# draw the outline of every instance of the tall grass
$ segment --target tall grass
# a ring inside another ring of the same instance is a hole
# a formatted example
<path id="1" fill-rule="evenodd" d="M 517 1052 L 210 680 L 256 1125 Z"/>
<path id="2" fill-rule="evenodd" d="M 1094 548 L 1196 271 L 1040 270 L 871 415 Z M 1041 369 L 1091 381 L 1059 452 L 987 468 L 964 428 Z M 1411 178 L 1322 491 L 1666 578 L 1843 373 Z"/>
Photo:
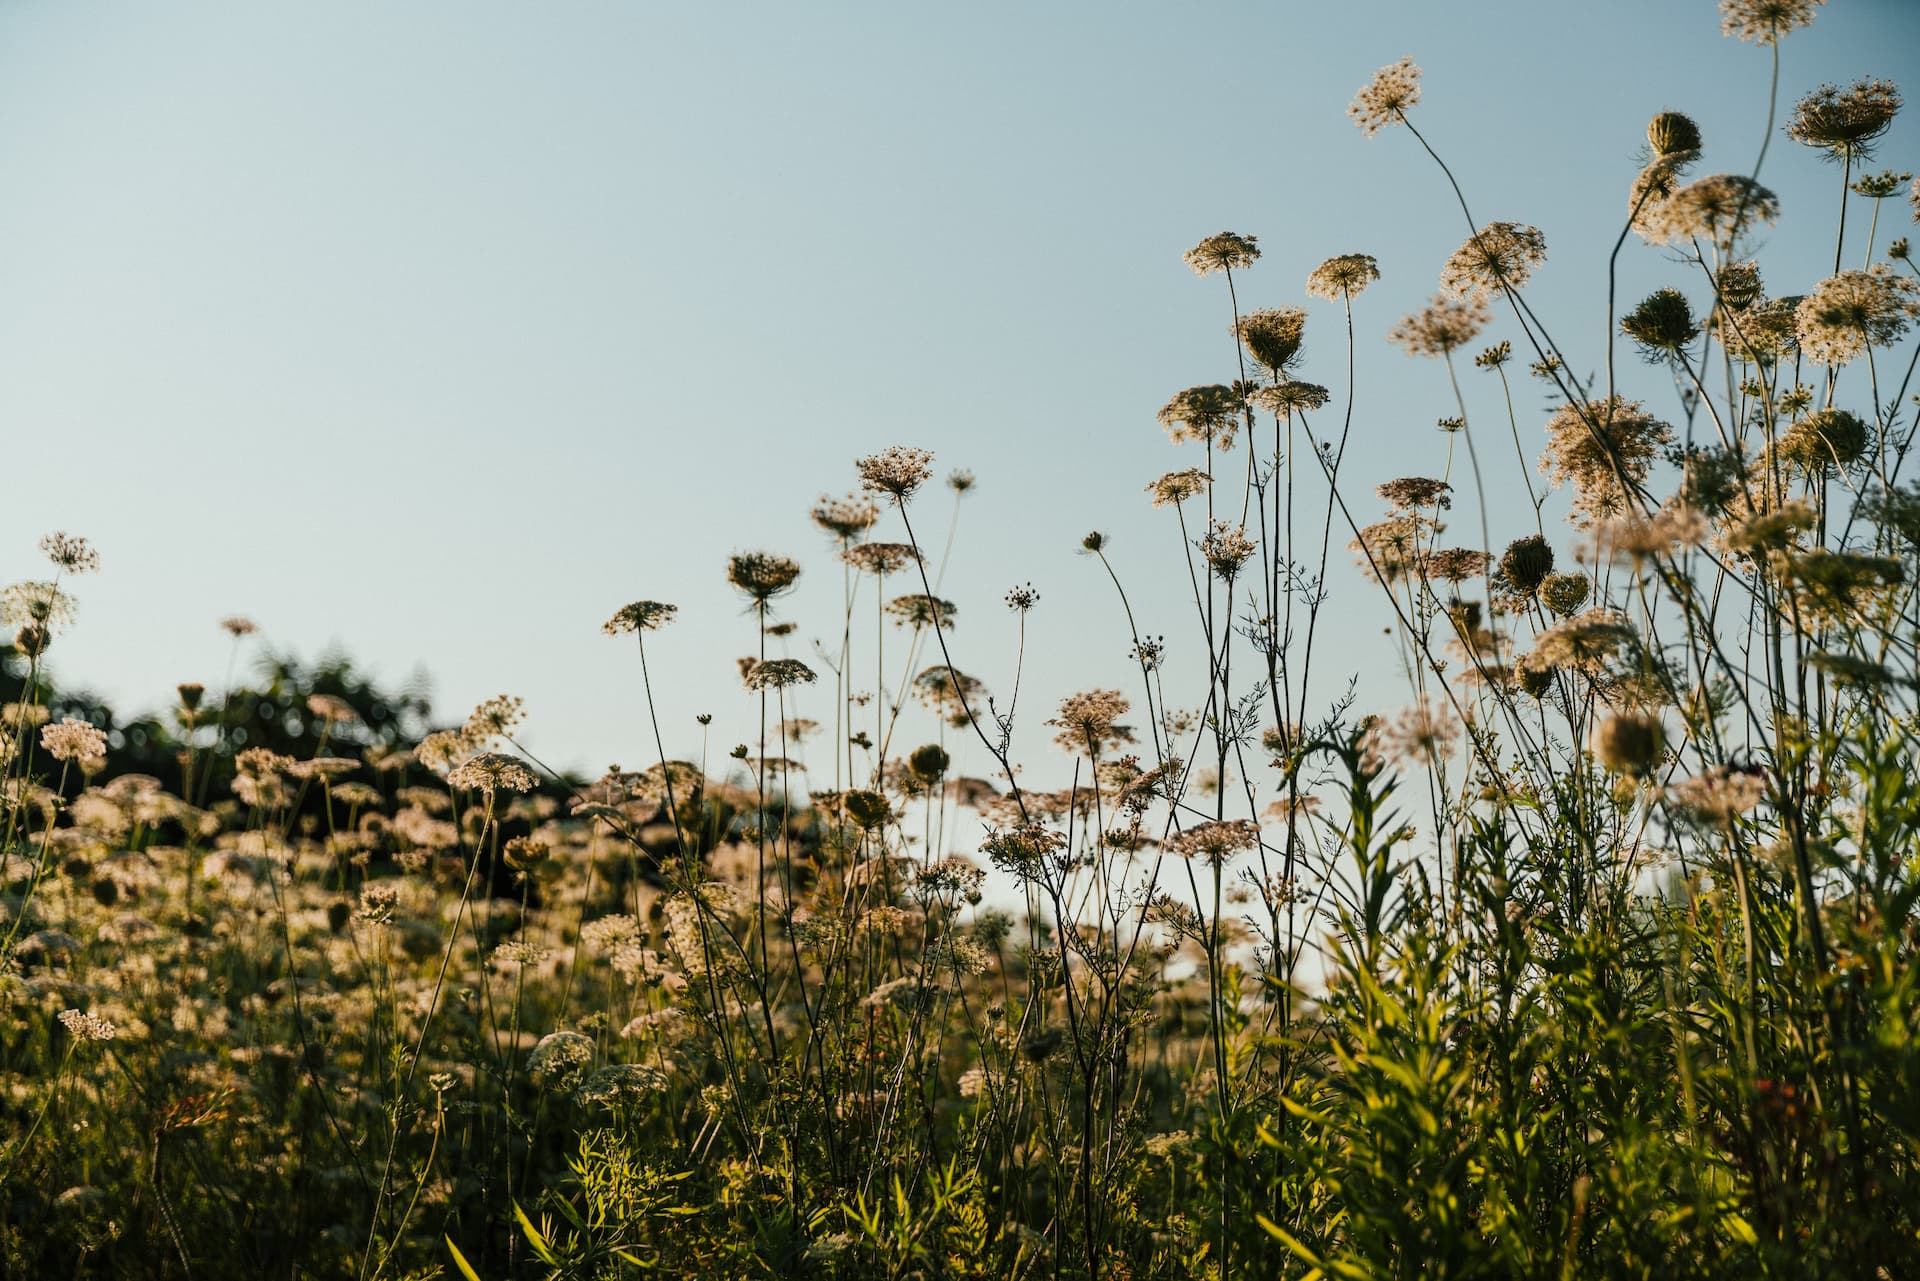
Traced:
<path id="1" fill-rule="evenodd" d="M 1525 224 L 1481 221 L 1417 116 L 1419 68 L 1385 67 L 1355 100 L 1355 121 L 1432 169 L 1463 235 L 1430 306 L 1398 323 L 1395 342 L 1442 365 L 1449 401 L 1432 468 L 1361 493 L 1345 475 L 1369 354 L 1353 338 L 1379 265 L 1361 252 L 1328 259 L 1305 284 L 1325 308 L 1249 306 L 1263 279 L 1254 235 L 1210 235 L 1186 255 L 1231 326 L 1217 381 L 1178 392 L 1158 416 L 1193 461 L 1149 485 L 1152 521 L 1185 555 L 1174 581 L 1130 582 L 1098 533 L 1083 548 L 1129 624 L 1129 689 L 1023 690 L 1030 585 L 1009 592 L 1020 644 L 1012 656 L 964 650 L 942 585 L 973 476 L 955 472 L 942 499 L 929 452 L 902 446 L 857 461 L 860 491 L 812 509 L 840 578 L 834 640 L 795 659 L 781 606 L 810 570 L 775 552 L 737 553 L 725 570 L 749 611 L 742 684 L 755 735 L 732 752 L 673 760 L 654 708 L 648 638 L 663 627 L 740 628 L 646 599 L 619 608 L 604 630 L 633 643 L 634 737 L 652 763 L 586 780 L 554 772 L 519 743 L 520 702 L 504 696 L 429 734 L 406 700 L 280 665 L 269 688 L 182 686 L 171 717 L 110 740 L 45 675 L 93 549 L 63 534 L 43 543 L 57 574 L 5 593 L 16 700 L 4 708 L 0 1265 L 8 1275 L 1124 1277 L 1904 1277 L 1920 1275 L 1920 1007 L 1915 752 L 1920 489 L 1902 475 L 1914 442 L 1916 274 L 1904 239 L 1878 243 L 1911 176 L 1865 172 L 1900 103 L 1885 81 L 1814 90 L 1787 112 L 1787 136 L 1836 160 L 1834 275 L 1771 290 L 1755 253 L 1780 204 L 1752 168 L 1694 178 L 1705 144 L 1687 117 L 1656 117 L 1611 256 L 1663 246 L 1671 284 L 1629 307 L 1607 285 L 1604 332 L 1553 333 L 1528 294 L 1547 239 Z M 1368 594 L 1339 602 L 1392 628 L 1403 706 L 1372 714 L 1390 682 L 1357 683 L 1329 648 L 1329 563 L 1351 553 Z M 1812 16 L 1815 0 L 1728 0 L 1728 30 L 1770 48 Z M 1338 387 L 1300 377 L 1307 328 L 1344 334 Z M 1171 642 L 1133 623 L 1146 599 L 1188 618 Z M 1648 404 L 1627 353 L 1672 385 L 1672 410 Z M 1542 442 L 1519 379 L 1553 398 Z M 1007 671 L 1000 695 L 961 665 Z"/>

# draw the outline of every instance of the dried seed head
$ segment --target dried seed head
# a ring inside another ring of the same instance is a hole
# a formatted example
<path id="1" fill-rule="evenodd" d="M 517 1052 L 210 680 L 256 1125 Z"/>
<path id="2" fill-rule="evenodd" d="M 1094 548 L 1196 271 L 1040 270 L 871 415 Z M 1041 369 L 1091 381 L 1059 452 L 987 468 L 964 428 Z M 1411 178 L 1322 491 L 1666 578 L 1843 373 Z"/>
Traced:
<path id="1" fill-rule="evenodd" d="M 1665 111 L 1654 116 L 1648 126 L 1646 139 L 1657 157 L 1668 157 L 1697 152 L 1701 148 L 1702 140 L 1698 125 L 1689 117 L 1679 112 Z"/>
<path id="2" fill-rule="evenodd" d="M 1591 592 L 1591 583 L 1586 574 L 1577 571 L 1569 573 L 1550 573 L 1540 582 L 1539 595 L 1542 603 L 1555 616 L 1565 618 L 1571 616 L 1585 604 Z"/>
<path id="3" fill-rule="evenodd" d="M 927 744 L 915 750 L 909 757 L 909 768 L 915 777 L 926 783 L 936 782 L 944 777 L 950 765 L 950 756 L 944 748 L 937 744 Z"/>
<path id="4" fill-rule="evenodd" d="M 1595 757 L 1609 771 L 1631 777 L 1643 777 L 1660 761 L 1666 736 L 1658 718 L 1643 712 L 1628 711 L 1607 716 L 1597 723 L 1592 735 L 1591 747 Z"/>
<path id="5" fill-rule="evenodd" d="M 1501 556 L 1499 567 L 1500 576 L 1511 589 L 1523 596 L 1532 596 L 1553 570 L 1555 559 L 1552 547 L 1543 536 L 1536 534 L 1513 541 Z"/>
<path id="6" fill-rule="evenodd" d="M 1260 255 L 1256 237 L 1229 232 L 1221 232 L 1207 237 L 1183 255 L 1184 262 L 1198 275 L 1204 276 L 1220 271 L 1229 271 L 1250 266 Z"/>
<path id="7" fill-rule="evenodd" d="M 881 792 L 864 789 L 856 789 L 845 792 L 842 802 L 848 817 L 856 824 L 864 829 L 872 830 L 884 827 L 893 817 L 891 804 Z"/>
<path id="8" fill-rule="evenodd" d="M 1276 379 L 1298 359 L 1302 345 L 1306 311 L 1297 307 L 1283 307 L 1255 311 L 1240 318 L 1236 327 L 1236 335 L 1249 354 Z"/>
<path id="9" fill-rule="evenodd" d="M 1621 330 L 1636 342 L 1650 359 L 1668 359 L 1686 347 L 1700 332 L 1686 297 L 1677 290 L 1663 288 L 1643 299 L 1621 322 Z"/>
<path id="10" fill-rule="evenodd" d="M 800 574 L 800 565 L 790 558 L 762 551 L 735 554 L 729 561 L 727 571 L 728 581 L 757 604 L 763 605 L 772 599 L 791 590 Z"/>
<path id="11" fill-rule="evenodd" d="M 1737 311 L 1744 310 L 1762 297 L 1763 283 L 1757 262 L 1752 260 L 1725 264 L 1719 270 L 1715 280 L 1720 299 L 1727 307 Z"/>

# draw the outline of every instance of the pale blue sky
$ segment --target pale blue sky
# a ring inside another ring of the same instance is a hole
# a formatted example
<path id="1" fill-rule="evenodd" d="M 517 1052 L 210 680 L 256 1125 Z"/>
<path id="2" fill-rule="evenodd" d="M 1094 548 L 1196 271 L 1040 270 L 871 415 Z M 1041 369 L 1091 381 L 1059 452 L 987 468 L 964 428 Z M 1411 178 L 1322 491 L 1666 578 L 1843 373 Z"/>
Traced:
<path id="1" fill-rule="evenodd" d="M 1171 518 L 1146 506 L 1144 483 L 1194 459 L 1166 442 L 1153 413 L 1178 388 L 1231 376 L 1224 289 L 1185 270 L 1181 250 L 1221 228 L 1257 234 L 1267 255 L 1243 282 L 1246 304 L 1302 303 L 1305 273 L 1335 252 L 1374 253 L 1385 278 L 1359 302 L 1360 386 L 1351 500 L 1369 514 L 1374 481 L 1441 466 L 1436 417 L 1453 412 L 1442 369 L 1383 346 L 1385 328 L 1432 292 L 1439 264 L 1465 233 L 1439 175 L 1402 130 L 1363 138 L 1343 110 L 1374 68 L 1411 53 L 1426 71 L 1418 121 L 1455 165 L 1479 216 L 1537 223 L 1551 246 L 1536 303 L 1583 360 L 1600 360 L 1599 292 L 1647 117 L 1665 107 L 1694 113 L 1708 140 L 1703 172 L 1749 169 L 1761 137 L 1766 51 L 1720 37 L 1712 0 L 1507 0 L 1484 4 L 662 5 L 634 3 L 10 3 L 0 4 L 0 403 L 9 464 L 0 578 L 41 577 L 33 541 L 54 527 L 90 535 L 106 560 L 54 655 L 58 675 L 132 706 L 158 705 L 183 678 L 218 684 L 227 651 L 215 619 L 239 611 L 303 655 L 337 642 L 393 680 L 422 665 L 447 716 L 503 689 L 529 700 L 532 745 L 555 761 L 589 767 L 648 758 L 631 647 L 597 632 L 614 607 L 643 596 L 683 607 L 655 650 L 670 750 L 697 743 L 693 712 L 714 711 L 719 750 L 750 733 L 733 663 L 753 631 L 721 577 L 728 552 L 758 546 L 802 556 L 811 570 L 788 611 L 808 638 L 832 630 L 840 580 L 805 512 L 817 494 L 848 489 L 855 455 L 907 442 L 978 474 L 946 590 L 961 606 L 955 661 L 1004 691 L 1014 630 L 1000 597 L 1016 581 L 1039 586 L 1023 700 L 1028 758 L 1045 761 L 1038 721 L 1063 692 L 1128 681 L 1125 626 L 1102 574 L 1075 550 L 1086 529 L 1104 528 L 1148 627 L 1193 663 Z M 1784 45 L 1783 104 L 1820 81 L 1880 74 L 1919 90 L 1920 4 L 1837 0 Z M 1838 178 L 1807 152 L 1777 138 L 1764 175 L 1788 206 L 1764 259 L 1776 292 L 1801 292 L 1823 273 Z M 1340 557 L 1331 624 L 1341 666 L 1380 671 L 1384 614 Z M 1342 387 L 1338 312 L 1316 302 L 1303 376 Z M 1493 383 L 1467 383 L 1502 488 L 1518 489 Z M 1682 274 L 1636 241 L 1625 254 L 1628 298 Z M 1911 118 L 1882 147 L 1884 165 L 1920 169 Z M 1522 377 L 1522 423 L 1535 447 L 1543 402 Z M 925 528 L 944 531 L 945 493 L 924 501 Z M 1656 407 L 1673 410 L 1660 378 L 1636 373 Z"/>

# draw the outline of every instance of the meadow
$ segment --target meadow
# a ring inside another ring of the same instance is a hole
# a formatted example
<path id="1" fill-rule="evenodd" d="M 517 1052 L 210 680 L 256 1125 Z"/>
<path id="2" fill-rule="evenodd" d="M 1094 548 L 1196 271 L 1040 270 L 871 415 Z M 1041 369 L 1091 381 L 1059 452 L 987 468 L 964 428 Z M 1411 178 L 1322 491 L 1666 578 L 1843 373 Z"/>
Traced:
<path id="1" fill-rule="evenodd" d="M 623 1278 L 1907 1278 L 1920 1276 L 1920 718 L 1920 485 L 1902 474 L 1915 442 L 1920 182 L 1875 160 L 1903 102 L 1891 81 L 1783 85 L 1779 53 L 1824 0 L 1722 0 L 1723 29 L 1773 68 L 1767 118 L 1741 139 L 1712 139 L 1674 110 L 1651 119 L 1610 254 L 1656 255 L 1670 283 L 1639 299 L 1595 292 L 1576 335 L 1549 327 L 1529 290 L 1547 235 L 1475 212 L 1517 193 L 1464 191 L 1420 120 L 1418 64 L 1381 67 L 1348 108 L 1365 146 L 1397 145 L 1460 235 L 1429 304 L 1393 327 L 1394 351 L 1357 350 L 1352 328 L 1381 264 L 1351 245 L 1296 283 L 1263 276 L 1256 232 L 1206 234 L 1184 258 L 1219 306 L 1218 378 L 1141 409 L 1191 462 L 1113 500 L 1113 521 L 1179 540 L 1183 576 L 1130 581 L 1090 532 L 1084 558 L 1130 621 L 1141 600 L 1174 601 L 1185 630 L 1083 637 L 1132 656 L 1127 688 L 1022 689 L 1026 620 L 1048 605 L 1027 583 L 992 601 L 943 599 L 956 504 L 993 501 L 920 441 L 822 470 L 813 555 L 711 549 L 743 612 L 704 620 L 611 583 L 604 642 L 630 651 L 636 761 L 592 776 L 552 767 L 522 741 L 530 709 L 503 693 L 456 721 L 335 656 L 309 663 L 269 647 L 246 617 L 221 619 L 222 685 L 181 684 L 159 715 L 124 716 L 52 670 L 104 554 L 78 534 L 47 535 L 43 576 L 4 589 L 0 697 L 0 1273 L 10 1277 Z M 678 759 L 653 709 L 650 637 L 686 626 L 737 649 L 747 743 L 701 717 L 701 754 Z M 1439 363 L 1452 393 L 1419 450 L 1431 473 L 1355 485 L 1355 389 L 1417 367 Z M 1819 279 L 1773 279 L 1768 150 L 1791 146 L 1832 162 L 1832 270 Z M 1021 627 L 1006 687 L 989 690 L 956 619 L 1005 608 Z M 1390 629 L 1398 669 L 1363 683 L 1326 630 L 1335 609 Z M 810 651 L 783 610 L 804 575 L 841 599 L 838 635 Z M 1364 594 L 1330 592 L 1330 563 L 1359 564 Z M 1495 543 L 1517 503 L 1528 529 Z"/>

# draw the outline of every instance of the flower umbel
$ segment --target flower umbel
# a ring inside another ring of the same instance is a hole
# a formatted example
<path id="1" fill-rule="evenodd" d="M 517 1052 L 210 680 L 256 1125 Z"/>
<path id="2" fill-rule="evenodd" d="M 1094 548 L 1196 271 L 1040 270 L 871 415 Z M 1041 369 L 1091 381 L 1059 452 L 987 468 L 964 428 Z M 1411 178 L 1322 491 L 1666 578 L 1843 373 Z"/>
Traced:
<path id="1" fill-rule="evenodd" d="M 1356 125 L 1369 137 L 1373 136 L 1383 127 L 1403 121 L 1405 111 L 1419 100 L 1421 71 L 1410 56 L 1378 70 L 1366 85 L 1359 90 L 1348 110 Z"/>
<path id="2" fill-rule="evenodd" d="M 601 628 L 609 636 L 656 630 L 671 621 L 677 612 L 677 606 L 650 600 L 632 602 L 618 610 Z"/>
<path id="3" fill-rule="evenodd" d="M 1309 295 L 1331 301 L 1346 300 L 1358 295 L 1371 283 L 1381 278 L 1377 263 L 1374 256 L 1356 253 L 1335 256 L 1326 260 L 1309 275 L 1305 289 Z"/>
<path id="4" fill-rule="evenodd" d="M 1256 237 L 1224 231 L 1207 237 L 1183 255 L 1184 261 L 1195 273 L 1204 277 L 1215 272 L 1228 271 L 1249 266 L 1260 256 Z"/>
<path id="5" fill-rule="evenodd" d="M 930 477 L 933 454 L 927 450 L 895 445 L 879 453 L 861 458 L 856 463 L 864 490 L 887 494 L 902 502 Z"/>

